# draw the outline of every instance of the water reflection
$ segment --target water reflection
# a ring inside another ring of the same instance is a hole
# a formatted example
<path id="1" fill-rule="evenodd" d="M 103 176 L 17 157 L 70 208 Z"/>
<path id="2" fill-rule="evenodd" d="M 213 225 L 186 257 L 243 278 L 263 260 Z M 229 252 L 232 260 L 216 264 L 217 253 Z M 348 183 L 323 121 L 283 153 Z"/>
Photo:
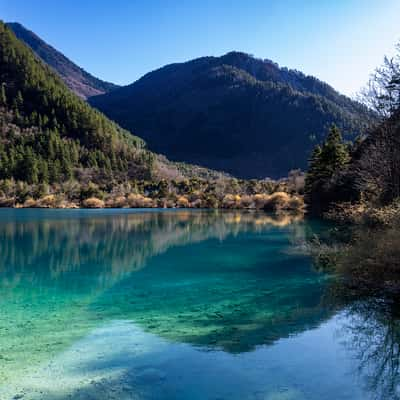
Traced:
<path id="1" fill-rule="evenodd" d="M 263 213 L 180 211 L 173 212 L 81 211 L 0 210 L 0 398 L 12 398 L 21 394 L 27 399 L 159 399 L 248 398 L 260 400 L 270 399 L 399 399 L 400 317 L 395 269 L 397 232 L 393 231 L 373 237 L 365 232 L 355 236 L 335 233 L 333 241 L 322 225 L 292 216 L 273 217 Z M 352 245 L 334 257 L 336 277 L 312 270 L 307 244 L 317 234 L 328 239 L 330 248 L 347 237 Z M 369 290 L 369 281 L 377 283 Z"/>
<path id="2" fill-rule="evenodd" d="M 357 361 L 356 372 L 363 384 L 367 392 L 371 394 L 373 399 L 400 399 L 400 393 L 400 316 L 398 307 L 393 308 L 376 299 L 355 302 L 346 310 L 347 322 L 341 329 L 339 333 L 343 339 L 343 344 Z"/>
<path id="3" fill-rule="evenodd" d="M 142 268 L 148 258 L 164 252 L 171 246 L 194 243 L 213 238 L 222 240 L 228 236 L 250 231 L 259 232 L 272 227 L 284 227 L 302 219 L 301 215 L 285 215 L 274 217 L 265 214 L 229 212 L 192 212 L 188 211 L 160 212 L 109 213 L 105 215 L 84 211 L 78 212 L 18 210 L 26 217 L 19 221 L 15 221 L 6 214 L 6 218 L 0 214 L 0 272 L 3 283 L 6 279 L 10 284 L 23 273 L 25 280 L 29 274 L 33 282 L 43 279 L 55 281 L 61 276 L 71 272 L 88 268 L 102 276 L 106 275 L 105 281 L 109 284 L 109 279 L 119 279 L 135 270 Z M 39 213 L 39 218 L 34 214 Z"/>
<path id="4" fill-rule="evenodd" d="M 391 228 L 369 229 L 354 227 L 346 228 L 338 237 L 337 230 L 334 235 L 330 235 L 330 243 L 323 253 L 327 254 L 331 269 L 336 275 L 325 295 L 325 299 L 335 308 L 344 310 L 342 314 L 344 322 L 337 331 L 346 350 L 356 361 L 355 372 L 371 399 L 381 399 L 396 400 L 400 399 L 400 311 L 399 280 L 400 238 L 398 234 L 398 229 Z"/>
<path id="5" fill-rule="evenodd" d="M 325 284 L 325 277 L 310 270 L 309 256 L 290 252 L 310 227 L 293 214 L 275 218 L 263 213 L 182 211 L 171 212 L 77 211 L 58 211 L 20 210 L 0 213 L 0 355 L 0 381 L 16 378 L 41 362 L 54 356 L 95 327 L 112 320 L 132 320 L 146 331 L 176 342 L 185 342 L 194 345 L 217 348 L 236 353 L 248 351 L 261 344 L 267 344 L 317 325 L 330 314 L 320 303 Z"/>

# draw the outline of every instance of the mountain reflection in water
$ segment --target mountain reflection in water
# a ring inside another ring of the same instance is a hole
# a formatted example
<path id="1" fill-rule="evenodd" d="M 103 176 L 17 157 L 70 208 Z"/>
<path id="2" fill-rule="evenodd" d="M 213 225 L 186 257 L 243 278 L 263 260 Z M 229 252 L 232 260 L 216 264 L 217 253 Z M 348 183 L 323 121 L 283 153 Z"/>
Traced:
<path id="1" fill-rule="evenodd" d="M 91 398 L 159 398 L 161 390 L 169 395 L 163 398 L 205 398 L 219 395 L 223 398 L 302 399 L 363 399 L 381 392 L 388 399 L 395 399 L 398 379 L 398 338 L 395 320 L 376 307 L 370 312 L 368 302 L 347 302 L 330 295 L 335 283 L 334 277 L 315 270 L 305 244 L 315 235 L 330 229 L 323 224 L 291 215 L 276 217 L 257 212 L 159 211 L 103 210 L 99 211 L 21 210 L 0 211 L 0 395 L 23 393 L 26 398 L 38 399 Z M 210 383 L 215 379 L 212 393 L 195 378 L 199 374 Z M 182 379 L 186 382 L 181 395 L 176 391 Z M 136 394 L 130 397 L 123 390 L 124 386 Z M 297 376 L 290 378 L 288 374 L 294 367 Z M 246 396 L 251 387 L 258 395 Z M 334 354 L 343 352 L 341 362 Z M 362 384 L 356 382 L 356 376 L 362 377 Z"/>

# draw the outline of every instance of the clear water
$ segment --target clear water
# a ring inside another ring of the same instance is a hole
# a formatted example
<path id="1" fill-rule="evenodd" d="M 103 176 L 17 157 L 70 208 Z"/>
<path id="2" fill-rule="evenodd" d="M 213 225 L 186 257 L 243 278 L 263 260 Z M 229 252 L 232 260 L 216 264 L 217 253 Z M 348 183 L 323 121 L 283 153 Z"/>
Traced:
<path id="1" fill-rule="evenodd" d="M 220 399 L 300 400 L 327 399 L 373 399 L 390 385 L 390 396 L 395 397 L 396 387 L 385 372 L 372 384 L 379 371 L 379 357 L 363 366 L 362 358 L 372 347 L 366 339 L 377 337 L 388 325 L 378 318 L 366 321 L 365 312 L 352 308 L 340 309 L 329 301 L 329 290 L 332 278 L 314 270 L 302 243 L 310 236 L 327 228 L 315 222 L 298 221 L 293 217 L 274 218 L 262 213 L 189 211 L 75 210 L 0 210 L 0 399 Z M 360 326 L 370 328 L 365 334 Z"/>

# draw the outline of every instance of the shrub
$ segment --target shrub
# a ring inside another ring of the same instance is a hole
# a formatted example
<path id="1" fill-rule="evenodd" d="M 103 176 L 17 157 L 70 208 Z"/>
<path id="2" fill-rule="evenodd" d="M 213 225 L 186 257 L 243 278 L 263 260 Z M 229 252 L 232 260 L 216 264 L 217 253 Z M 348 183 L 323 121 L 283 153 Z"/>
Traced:
<path id="1" fill-rule="evenodd" d="M 83 203 L 82 203 L 85 208 L 103 208 L 105 205 L 104 201 L 95 197 L 91 197 L 89 198 L 84 200 Z"/>
<path id="2" fill-rule="evenodd" d="M 253 197 L 254 204 L 256 209 L 263 209 L 270 196 L 267 194 L 255 194 Z"/>
<path id="3" fill-rule="evenodd" d="M 175 208 L 175 201 L 171 199 L 167 199 L 165 204 L 166 206 L 166 208 Z"/>
<path id="4" fill-rule="evenodd" d="M 37 200 L 36 205 L 37 207 L 46 208 L 55 208 L 57 205 L 57 200 L 55 195 L 53 194 L 49 194 Z"/>
<path id="5" fill-rule="evenodd" d="M 66 200 L 62 200 L 58 203 L 57 207 L 63 209 L 77 209 L 80 207 L 74 202 L 73 202 Z"/>
<path id="6" fill-rule="evenodd" d="M 201 208 L 206 207 L 205 205 L 205 201 L 204 201 L 200 199 L 197 199 L 193 201 L 190 205 L 190 207 L 195 208 Z"/>
<path id="7" fill-rule="evenodd" d="M 184 196 L 179 196 L 176 202 L 177 206 L 177 207 L 184 208 L 189 208 L 190 204 L 188 199 Z"/>
<path id="8" fill-rule="evenodd" d="M 49 185 L 45 183 L 39 183 L 35 188 L 34 192 L 34 196 L 35 198 L 39 198 L 44 197 L 44 196 L 49 194 Z"/>
<path id="9" fill-rule="evenodd" d="M 115 198 L 111 198 L 106 201 L 106 207 L 113 208 L 122 208 L 126 207 L 128 203 L 126 198 L 124 197 L 126 196 L 118 196 Z"/>
<path id="10" fill-rule="evenodd" d="M 89 182 L 89 184 L 80 188 L 80 198 L 83 199 L 96 198 L 103 199 L 104 197 L 104 193 L 103 191 L 99 189 L 98 185 L 95 184 L 91 182 Z"/>
<path id="11" fill-rule="evenodd" d="M 76 181 L 68 181 L 62 184 L 62 190 L 66 197 L 71 200 L 77 200 L 87 198 L 92 196 L 84 196 L 84 193 L 81 193 L 81 188 L 80 184 Z"/>
<path id="12" fill-rule="evenodd" d="M 5 198 L 10 198 L 15 196 L 15 190 L 16 184 L 14 180 L 12 179 L 6 179 L 0 181 L 0 190 L 2 194 Z"/>
<path id="13" fill-rule="evenodd" d="M 15 198 L 13 197 L 3 197 L 1 198 L 0 199 L 0 207 L 14 207 L 15 203 Z"/>
<path id="14" fill-rule="evenodd" d="M 28 197 L 31 197 L 30 188 L 28 184 L 24 182 L 18 181 L 16 184 L 16 199 L 18 203 L 23 204 Z"/>
<path id="15" fill-rule="evenodd" d="M 228 194 L 226 195 L 225 195 L 222 201 L 222 207 L 225 208 L 232 209 L 236 208 L 240 208 L 240 204 L 241 198 L 239 195 Z"/>
<path id="16" fill-rule="evenodd" d="M 211 209 L 220 207 L 219 206 L 219 202 L 217 198 L 213 195 L 207 195 L 201 205 L 204 208 L 211 208 Z"/>
<path id="17" fill-rule="evenodd" d="M 325 218 L 344 223 L 349 223 L 363 225 L 370 227 L 385 226 L 400 226 L 400 204 L 399 200 L 396 200 L 389 205 L 382 207 L 377 207 L 362 201 L 354 204 L 346 202 L 337 204 L 324 214 Z"/>
<path id="18" fill-rule="evenodd" d="M 253 197 L 248 195 L 244 195 L 241 197 L 240 204 L 241 208 L 247 208 L 245 209 L 252 208 L 253 208 L 254 204 L 253 199 Z"/>
<path id="19" fill-rule="evenodd" d="M 197 190 L 195 191 L 189 195 L 189 202 L 194 202 L 198 200 L 201 200 L 203 198 L 203 194 L 199 191 Z"/>
<path id="20" fill-rule="evenodd" d="M 23 205 L 24 208 L 32 208 L 37 207 L 37 202 L 32 198 L 30 197 L 26 200 L 25 201 Z"/>
<path id="21" fill-rule="evenodd" d="M 142 202 L 143 200 L 143 196 L 139 194 L 133 193 L 132 193 L 128 195 L 127 200 L 129 207 L 134 208 L 141 207 Z"/>
<path id="22" fill-rule="evenodd" d="M 167 208 L 167 199 L 165 198 L 159 198 L 161 199 L 156 199 L 154 202 L 154 206 L 158 208 Z"/>
<path id="23" fill-rule="evenodd" d="M 305 204 L 304 205 L 304 200 L 302 197 L 298 196 L 292 196 L 289 200 L 287 204 L 286 209 L 293 211 L 300 211 L 304 210 Z"/>
<path id="24" fill-rule="evenodd" d="M 127 200 L 129 207 L 134 208 L 146 208 L 153 207 L 153 200 L 148 197 L 146 197 L 140 194 L 131 193 L 130 195 L 129 193 Z"/>
<path id="25" fill-rule="evenodd" d="M 265 203 L 263 207 L 265 211 L 279 211 L 287 208 L 290 198 L 290 197 L 287 193 L 283 192 L 276 192 L 269 196 Z"/>

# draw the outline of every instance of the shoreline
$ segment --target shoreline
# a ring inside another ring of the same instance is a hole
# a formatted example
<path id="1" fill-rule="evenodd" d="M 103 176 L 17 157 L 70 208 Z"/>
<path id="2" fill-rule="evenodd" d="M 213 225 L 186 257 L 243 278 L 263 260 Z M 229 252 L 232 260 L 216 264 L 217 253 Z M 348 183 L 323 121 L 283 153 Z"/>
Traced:
<path id="1" fill-rule="evenodd" d="M 17 199 L 16 197 L 0 198 L 0 208 L 8 208 L 19 209 L 23 208 L 40 209 L 150 209 L 154 208 L 163 209 L 204 209 L 249 210 L 260 210 L 278 213 L 281 212 L 291 212 L 304 213 L 305 209 L 303 197 L 296 194 L 289 194 L 285 192 L 275 192 L 271 194 L 259 194 L 249 195 L 227 194 L 212 198 L 208 195 L 203 194 L 189 195 L 171 195 L 167 197 L 159 198 L 153 198 L 140 194 L 132 193 L 127 195 L 105 196 L 101 198 L 92 196 L 85 199 L 69 199 L 63 194 L 49 194 L 37 199 L 29 196 L 24 199 Z"/>

